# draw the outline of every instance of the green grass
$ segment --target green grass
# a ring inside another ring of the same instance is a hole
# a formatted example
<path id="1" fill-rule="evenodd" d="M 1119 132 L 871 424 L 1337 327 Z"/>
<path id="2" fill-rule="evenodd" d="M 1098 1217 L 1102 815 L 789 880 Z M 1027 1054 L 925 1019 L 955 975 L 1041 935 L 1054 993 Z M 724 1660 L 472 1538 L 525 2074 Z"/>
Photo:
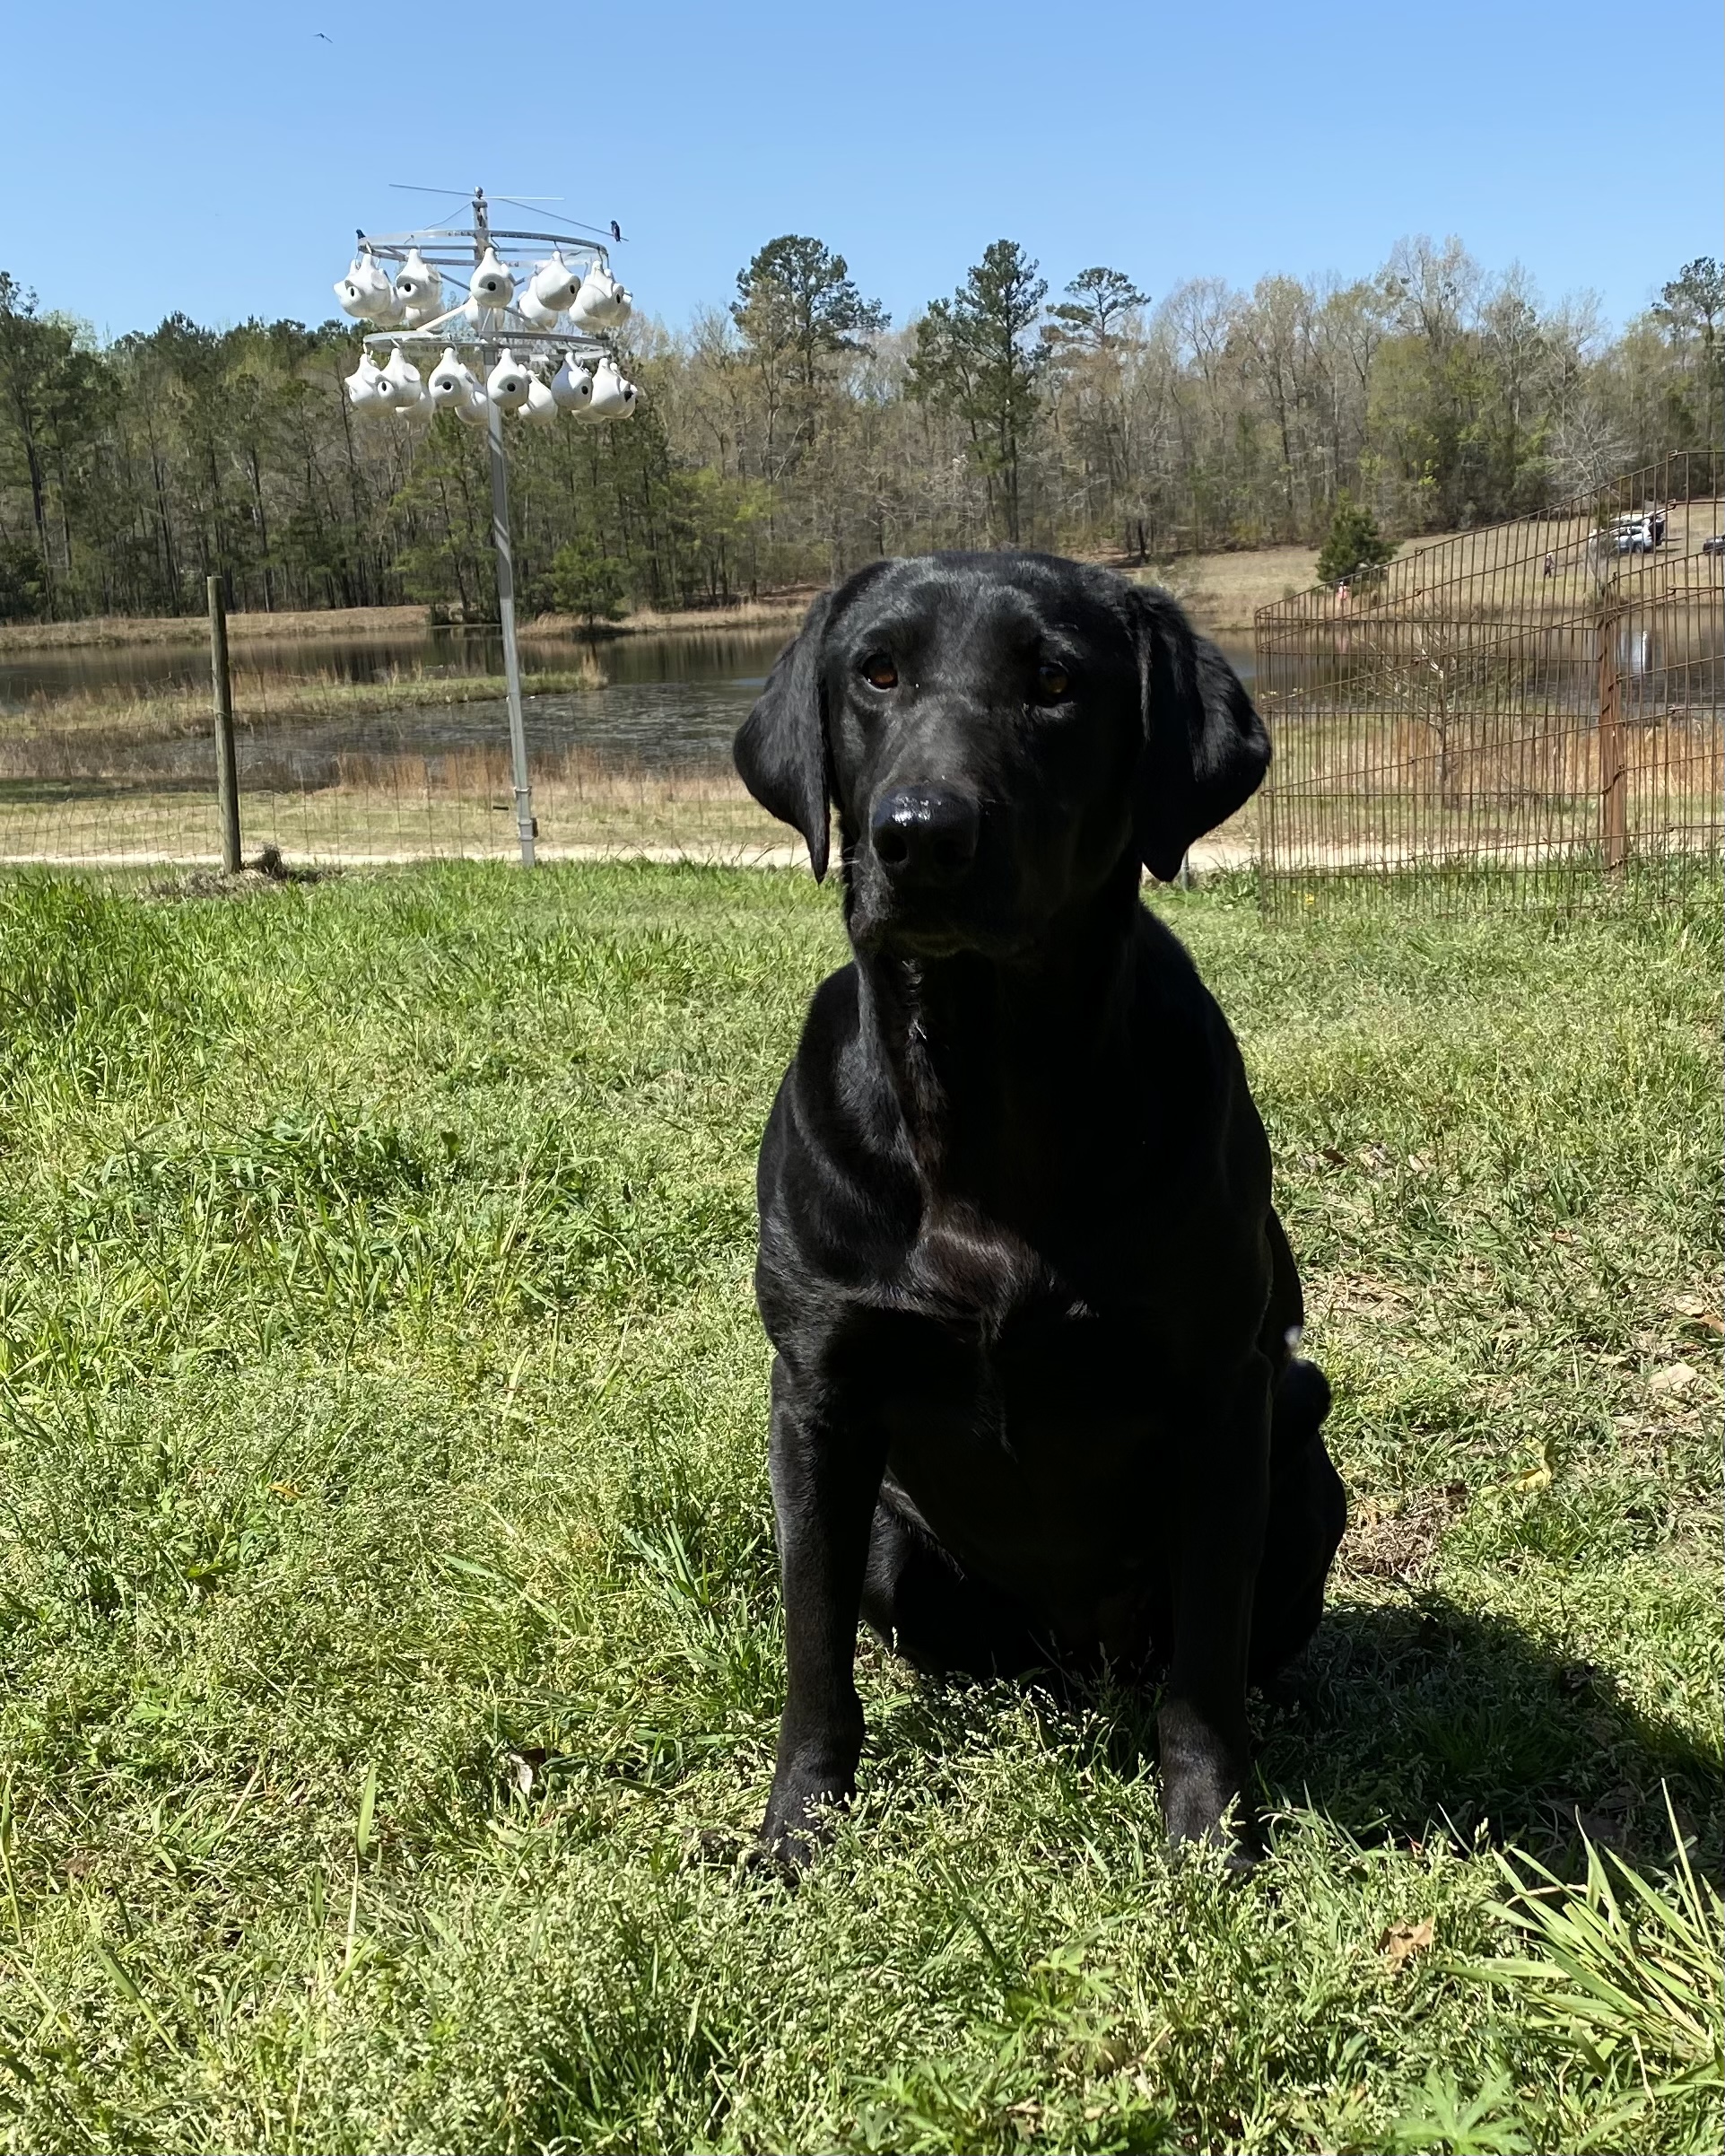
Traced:
<path id="1" fill-rule="evenodd" d="M 801 1890 L 703 1854 L 702 1829 L 746 1832 L 764 1802 L 782 1662 L 763 1452 L 767 1358 L 750 1301 L 753 1150 L 809 990 L 841 948 L 832 897 L 796 877 L 680 869 L 443 869 L 176 903 L 44 878 L 0 883 L 0 2129 L 16 2149 L 1711 2149 L 1718 2128 L 1719 1545 L 1719 889 L 1554 928 L 1517 915 L 1436 924 L 1393 912 L 1268 928 L 1228 889 L 1164 900 L 1241 1033 L 1269 1128 L 1356 1519 L 1310 1663 L 1258 1719 L 1275 1856 L 1243 1887 L 1162 1853 L 1149 1701 L 1103 1689 L 1073 1705 L 1007 1688 L 928 1689 L 873 1645 L 859 1663 L 871 1730 L 858 1809 Z"/>

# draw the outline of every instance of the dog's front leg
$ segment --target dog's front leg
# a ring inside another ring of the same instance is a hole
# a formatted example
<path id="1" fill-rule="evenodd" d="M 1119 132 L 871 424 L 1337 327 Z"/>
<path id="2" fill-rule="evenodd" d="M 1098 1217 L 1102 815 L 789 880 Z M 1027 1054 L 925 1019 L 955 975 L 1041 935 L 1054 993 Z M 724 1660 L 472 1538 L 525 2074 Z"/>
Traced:
<path id="1" fill-rule="evenodd" d="M 865 1721 L 852 1675 L 868 1539 L 884 1464 L 884 1445 L 848 1422 L 839 1423 L 792 1376 L 780 1358 L 773 1370 L 771 1469 L 782 1571 L 788 1689 L 762 1835 L 768 1845 L 797 1864 L 807 1861 L 811 1807 L 847 1801 L 853 1793 Z"/>
<path id="2" fill-rule="evenodd" d="M 1270 1371 L 1266 1358 L 1254 1353 L 1227 1387 L 1198 1408 L 1184 1439 L 1176 1531 L 1172 1654 L 1158 1724 L 1165 1821 L 1172 1844 L 1220 1837 L 1230 1809 L 1236 1807 L 1229 1855 L 1235 1866 L 1245 1866 L 1259 1853 L 1257 1823 L 1248 1794 L 1249 1747 L 1245 1698 L 1254 1584 L 1262 1552 L 1268 1492 Z"/>

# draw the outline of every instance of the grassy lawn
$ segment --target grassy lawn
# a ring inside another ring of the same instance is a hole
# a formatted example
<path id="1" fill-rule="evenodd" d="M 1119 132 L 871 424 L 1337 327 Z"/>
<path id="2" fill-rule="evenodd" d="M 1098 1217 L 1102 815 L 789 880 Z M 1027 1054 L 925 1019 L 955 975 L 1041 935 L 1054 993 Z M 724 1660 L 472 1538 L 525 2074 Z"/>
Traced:
<path id="1" fill-rule="evenodd" d="M 871 1730 L 858 1808 L 803 1887 L 713 1857 L 701 1829 L 746 1831 L 764 1802 L 782 1664 L 763 1451 L 767 1359 L 750 1300 L 753 1152 L 809 990 L 841 949 L 833 899 L 795 876 L 688 869 L 451 867 L 175 902 L 29 877 L 0 888 L 0 2141 L 15 2149 L 1700 2150 L 1718 2145 L 1716 1906 L 1679 1862 L 1671 1826 L 1710 1870 L 1720 1833 L 1719 895 L 1551 928 L 1529 919 L 1326 918 L 1271 929 L 1227 889 L 1163 900 L 1234 1019 L 1270 1130 L 1355 1515 L 1326 1626 L 1294 1683 L 1258 1712 L 1274 1858 L 1243 1888 L 1162 1854 L 1149 1702 L 1103 1689 L 1074 1706 L 1008 1688 L 926 1689 L 873 1645 L 860 1657 Z M 1506 1846 L 1580 1881 L 1595 1846 L 1590 1890 L 1519 1900 Z"/>

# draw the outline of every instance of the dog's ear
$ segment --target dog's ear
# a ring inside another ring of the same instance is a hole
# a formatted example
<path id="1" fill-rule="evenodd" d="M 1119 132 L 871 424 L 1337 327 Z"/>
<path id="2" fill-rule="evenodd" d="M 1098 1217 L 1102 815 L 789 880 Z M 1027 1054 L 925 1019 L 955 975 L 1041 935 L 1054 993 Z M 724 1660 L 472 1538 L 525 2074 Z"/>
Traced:
<path id="1" fill-rule="evenodd" d="M 829 860 L 829 788 L 821 665 L 823 642 L 832 607 L 832 594 L 825 594 L 813 604 L 797 637 L 781 651 L 753 710 L 736 737 L 733 752 L 736 769 L 751 794 L 776 817 L 797 829 L 806 842 L 815 879 L 823 879 Z"/>
<path id="2" fill-rule="evenodd" d="M 1135 816 L 1140 857 L 1157 878 L 1172 881 L 1190 845 L 1240 808 L 1259 784 L 1271 759 L 1270 740 L 1247 692 L 1219 649 L 1192 630 L 1179 605 L 1164 592 L 1136 585 L 1129 589 L 1138 648 L 1145 740 L 1138 768 Z"/>

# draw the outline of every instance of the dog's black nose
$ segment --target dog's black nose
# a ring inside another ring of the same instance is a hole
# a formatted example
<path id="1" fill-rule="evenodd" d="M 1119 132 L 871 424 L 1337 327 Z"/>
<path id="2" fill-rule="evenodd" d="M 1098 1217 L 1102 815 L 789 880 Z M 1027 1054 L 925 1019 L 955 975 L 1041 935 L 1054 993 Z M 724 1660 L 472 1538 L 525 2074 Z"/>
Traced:
<path id="1" fill-rule="evenodd" d="M 959 880 L 969 869 L 976 855 L 980 825 L 980 809 L 974 798 L 948 786 L 922 784 L 897 788 L 884 794 L 875 807 L 870 834 L 876 856 L 894 884 L 911 886 L 950 885 Z"/>

